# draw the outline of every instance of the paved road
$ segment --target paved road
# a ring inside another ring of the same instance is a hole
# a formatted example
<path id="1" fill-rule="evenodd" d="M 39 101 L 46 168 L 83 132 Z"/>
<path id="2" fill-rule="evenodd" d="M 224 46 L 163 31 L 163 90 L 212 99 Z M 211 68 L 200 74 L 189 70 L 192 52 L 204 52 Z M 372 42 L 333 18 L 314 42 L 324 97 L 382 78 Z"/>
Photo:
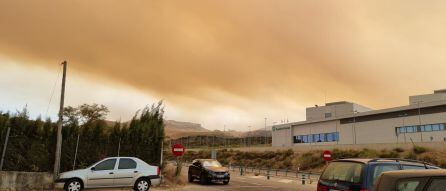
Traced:
<path id="1" fill-rule="evenodd" d="M 316 184 L 308 185 L 302 185 L 296 181 L 287 179 L 276 179 L 276 178 L 268 180 L 264 177 L 254 176 L 246 176 L 242 177 L 238 176 L 233 176 L 229 184 L 229 185 L 216 184 L 206 185 L 202 185 L 195 183 L 189 184 L 182 188 L 175 189 L 173 190 L 186 191 L 246 191 L 272 191 L 270 190 L 279 191 L 312 191 L 316 190 Z"/>
<path id="2" fill-rule="evenodd" d="M 316 191 L 316 181 L 311 184 L 302 185 L 302 183 L 298 180 L 289 179 L 276 177 L 271 177 L 269 181 L 265 176 L 255 176 L 252 174 L 248 174 L 244 176 L 240 176 L 236 173 L 232 172 L 231 175 L 231 182 L 227 185 L 219 184 L 201 185 L 197 182 L 192 183 L 188 183 L 186 186 L 174 189 L 167 189 L 167 190 L 190 191 L 273 191 Z M 187 169 L 182 169 L 182 176 L 187 177 Z M 153 191 L 160 191 L 163 189 L 153 189 Z"/>
<path id="3" fill-rule="evenodd" d="M 168 190 L 177 191 L 316 191 L 316 186 L 317 182 L 314 182 L 311 184 L 302 185 L 300 181 L 296 179 L 290 179 L 275 177 L 271 177 L 269 181 L 265 176 L 255 176 L 252 174 L 248 174 L 244 176 L 240 176 L 236 173 L 232 172 L 231 175 L 231 182 L 227 185 L 219 184 L 201 185 L 197 182 L 189 183 L 185 186 L 180 187 L 176 188 L 151 188 L 150 191 L 164 191 Z M 182 169 L 182 176 L 187 177 L 187 169 Z M 96 191 L 112 191 L 112 189 L 99 189 Z M 113 191 L 124 190 L 126 191 L 131 189 L 113 189 Z"/>

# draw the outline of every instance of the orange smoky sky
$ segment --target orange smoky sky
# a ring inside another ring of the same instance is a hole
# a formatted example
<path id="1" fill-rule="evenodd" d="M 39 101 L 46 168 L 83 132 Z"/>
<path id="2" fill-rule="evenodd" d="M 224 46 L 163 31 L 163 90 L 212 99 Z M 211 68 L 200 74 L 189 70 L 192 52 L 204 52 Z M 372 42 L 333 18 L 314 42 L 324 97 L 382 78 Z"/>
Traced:
<path id="1" fill-rule="evenodd" d="M 262 119 L 265 115 L 286 116 L 300 118 L 305 107 L 329 101 L 349 100 L 375 108 L 389 107 L 407 104 L 408 95 L 428 93 L 435 89 L 446 88 L 444 72 L 446 68 L 446 5 L 445 1 L 381 0 L 376 1 L 274 0 L 132 0 L 52 1 L 0 0 L 0 54 L 21 62 L 51 68 L 64 59 L 69 60 L 69 67 L 86 75 L 104 78 L 112 82 L 125 83 L 144 92 L 150 92 L 184 110 L 196 114 L 211 115 L 212 108 L 218 107 L 239 110 L 252 115 L 247 116 Z"/>

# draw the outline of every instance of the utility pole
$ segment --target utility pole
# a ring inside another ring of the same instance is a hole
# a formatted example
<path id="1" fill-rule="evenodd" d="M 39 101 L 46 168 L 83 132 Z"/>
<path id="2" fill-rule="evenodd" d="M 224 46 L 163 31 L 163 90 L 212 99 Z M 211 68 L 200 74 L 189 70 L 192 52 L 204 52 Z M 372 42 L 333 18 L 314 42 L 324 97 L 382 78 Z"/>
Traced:
<path id="1" fill-rule="evenodd" d="M 60 165 L 61 152 L 62 140 L 62 124 L 64 108 L 64 101 L 65 89 L 66 73 L 67 67 L 67 63 L 68 62 L 64 61 L 62 62 L 63 68 L 63 73 L 62 84 L 61 95 L 60 104 L 59 117 L 57 131 L 57 136 L 56 149 L 55 156 L 54 169 L 53 176 L 55 180 L 59 175 Z"/>
<path id="2" fill-rule="evenodd" d="M 163 160 L 164 144 L 164 137 L 162 137 L 161 140 L 161 146 L 160 159 L 160 163 L 159 168 L 162 170 L 164 170 L 163 164 Z M 163 175 L 161 174 L 163 174 L 161 171 L 160 176 L 160 181 L 162 184 L 163 180 Z"/>
<path id="3" fill-rule="evenodd" d="M 265 116 L 264 120 L 265 118 L 265 147 L 268 143 L 267 142 L 267 119 Z"/>
<path id="4" fill-rule="evenodd" d="M 0 171 L 2 171 L 3 167 L 4 159 L 6 152 L 6 150 L 8 142 L 10 131 L 10 127 L 8 126 L 5 140 L 2 153 L 0 164 Z"/>

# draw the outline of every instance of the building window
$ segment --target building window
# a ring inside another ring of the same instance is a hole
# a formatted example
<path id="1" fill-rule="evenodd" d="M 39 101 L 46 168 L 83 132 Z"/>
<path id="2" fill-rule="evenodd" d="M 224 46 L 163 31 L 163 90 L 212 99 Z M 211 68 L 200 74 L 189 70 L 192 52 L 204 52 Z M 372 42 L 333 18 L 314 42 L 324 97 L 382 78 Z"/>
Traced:
<path id="1" fill-rule="evenodd" d="M 432 126 L 430 125 L 425 125 L 424 128 L 425 126 L 424 131 L 428 132 L 432 131 Z"/>
<path id="2" fill-rule="evenodd" d="M 326 142 L 325 133 L 319 135 L 320 138 L 318 142 Z"/>
<path id="3" fill-rule="evenodd" d="M 426 132 L 439 131 L 445 131 L 445 124 L 426 124 L 428 125 L 414 126 L 409 126 L 397 127 L 396 130 L 397 134 L 406 133 Z"/>
<path id="4" fill-rule="evenodd" d="M 338 132 L 334 132 L 332 133 L 326 133 L 316 134 L 304 135 L 300 135 L 294 136 L 294 143 L 304 143 L 323 142 L 334 142 L 339 141 L 339 134 Z"/>
<path id="5" fill-rule="evenodd" d="M 325 136 L 327 137 L 327 142 L 333 142 L 335 138 L 334 137 L 334 133 L 329 133 Z"/>
<path id="6" fill-rule="evenodd" d="M 308 135 L 308 143 L 312 143 L 313 141 L 313 135 Z"/>
<path id="7" fill-rule="evenodd" d="M 308 143 L 308 136 L 306 135 L 301 136 L 303 137 L 302 140 L 303 140 L 302 143 Z"/>
<path id="8" fill-rule="evenodd" d="M 314 142 L 320 142 L 320 138 L 319 134 L 315 134 L 314 137 Z"/>
<path id="9" fill-rule="evenodd" d="M 328 118 L 332 117 L 332 113 L 325 113 L 325 118 Z"/>

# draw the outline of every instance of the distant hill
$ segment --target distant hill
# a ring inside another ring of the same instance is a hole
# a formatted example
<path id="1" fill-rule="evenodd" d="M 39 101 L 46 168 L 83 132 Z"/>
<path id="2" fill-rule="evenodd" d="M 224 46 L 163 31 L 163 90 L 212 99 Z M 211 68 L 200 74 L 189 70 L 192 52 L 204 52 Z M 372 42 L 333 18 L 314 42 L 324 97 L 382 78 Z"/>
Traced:
<path id="1" fill-rule="evenodd" d="M 200 124 L 188 122 L 183 122 L 172 120 L 166 120 L 165 123 L 165 132 L 166 136 L 173 138 L 175 138 L 185 136 L 193 136 L 190 134 L 201 134 L 201 133 L 205 134 L 210 132 L 212 132 L 207 129 L 203 128 Z"/>
<path id="2" fill-rule="evenodd" d="M 265 136 L 265 130 L 263 129 L 264 128 L 248 132 L 237 131 L 233 130 L 222 132 L 224 131 L 216 130 L 212 131 L 205 128 L 200 124 L 196 123 L 176 121 L 174 120 L 165 120 L 165 133 L 166 137 L 169 137 L 175 139 L 182 137 L 193 136 L 206 136 L 229 137 L 261 137 Z M 115 122 L 109 121 L 105 121 L 109 127 L 113 127 L 115 124 Z M 266 134 L 269 138 L 271 136 L 271 132 L 269 129 Z M 129 122 L 125 122 L 122 124 L 126 124 Z"/>

